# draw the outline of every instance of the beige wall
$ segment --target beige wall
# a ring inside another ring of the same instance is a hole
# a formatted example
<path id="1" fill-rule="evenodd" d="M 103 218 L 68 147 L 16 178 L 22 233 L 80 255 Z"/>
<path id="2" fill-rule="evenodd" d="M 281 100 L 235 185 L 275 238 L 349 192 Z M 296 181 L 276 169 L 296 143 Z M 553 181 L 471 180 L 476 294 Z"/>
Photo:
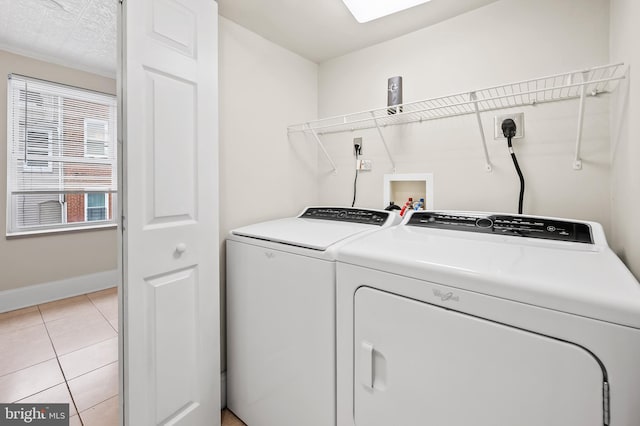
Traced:
<path id="1" fill-rule="evenodd" d="M 221 297 L 222 307 L 221 333 L 223 337 L 222 356 L 222 369 L 225 370 L 225 295 L 224 291 L 225 257 L 224 239 L 231 229 L 259 221 L 297 214 L 304 206 L 317 203 L 317 183 L 316 178 L 317 156 L 316 146 L 306 141 L 289 141 L 286 128 L 290 124 L 317 117 L 317 65 L 268 41 L 227 19 L 220 17 L 219 34 L 220 180 Z"/>
<path id="2" fill-rule="evenodd" d="M 620 89 L 612 100 L 611 129 L 612 153 L 612 215 L 613 231 L 609 243 L 630 268 L 636 277 L 640 279 L 640 145 L 640 85 L 638 81 L 640 62 L 640 50 L 637 43 L 640 38 L 640 29 L 637 24 L 640 20 L 640 3 L 636 0 L 611 0 L 611 26 L 610 49 L 611 61 L 622 61 L 630 66 L 630 72 L 627 79 L 621 84 Z"/>
<path id="3" fill-rule="evenodd" d="M 471 12 L 393 40 L 322 63 L 319 69 L 319 116 L 324 117 L 385 106 L 387 77 L 401 75 L 404 79 L 404 101 L 409 102 L 604 64 L 608 63 L 609 5 L 608 0 L 502 0 Z M 525 112 L 525 138 L 513 143 L 526 179 L 525 213 L 595 220 L 610 228 L 609 107 L 608 98 L 589 98 L 585 115 L 583 150 L 584 169 L 580 172 L 572 169 L 576 132 L 578 104 L 574 101 L 486 113 L 481 115 L 494 172 L 485 173 L 479 130 L 473 115 L 383 129 L 396 159 L 398 173 L 434 173 L 436 208 L 512 212 L 517 210 L 519 183 L 504 141 L 493 140 L 493 116 L 513 112 Z M 327 148 L 338 164 L 339 172 L 333 175 L 325 158 L 319 157 L 320 204 L 351 204 L 354 175 L 352 138 L 363 136 L 364 159 L 373 159 L 373 171 L 361 173 L 358 179 L 358 206 L 383 207 L 383 174 L 392 172 L 376 130 L 326 136 Z"/>
<path id="4" fill-rule="evenodd" d="M 220 77 L 220 118 L 221 238 L 231 229 L 257 221 L 295 214 L 310 202 L 316 202 L 316 147 L 311 143 L 297 143 L 287 137 L 287 125 L 317 117 L 317 65 L 257 35 L 227 19 L 220 17 L 219 67 Z"/>
<path id="5" fill-rule="evenodd" d="M 6 165 L 7 111 L 7 81 L 0 83 L 0 177 L 0 187 L 2 191 L 0 198 L 0 222 L 3 230 L 0 239 L 0 291 L 22 287 L 105 271 L 117 269 L 117 231 L 112 229 L 96 231 L 70 232 L 52 235 L 23 237 L 15 237 L 8 239 L 4 237 L 6 220 Z M 6 77 L 10 72 L 113 94 L 117 93 L 115 80 L 1 51 L 0 52 L 0 75 Z"/>

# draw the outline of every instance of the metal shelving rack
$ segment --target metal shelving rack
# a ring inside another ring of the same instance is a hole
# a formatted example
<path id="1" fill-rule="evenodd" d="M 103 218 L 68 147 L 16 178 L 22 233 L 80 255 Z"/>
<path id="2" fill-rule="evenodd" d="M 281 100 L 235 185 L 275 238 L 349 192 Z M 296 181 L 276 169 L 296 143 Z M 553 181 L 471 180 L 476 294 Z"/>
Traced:
<path id="1" fill-rule="evenodd" d="M 484 131 L 479 113 L 502 109 L 575 99 L 579 99 L 578 121 L 574 162 L 573 167 L 577 170 L 582 168 L 580 152 L 585 101 L 587 97 L 613 92 L 617 88 L 618 82 L 626 77 L 626 68 L 622 62 L 528 80 L 467 92 L 403 104 L 399 106 L 381 108 L 292 125 L 288 127 L 288 133 L 308 133 L 313 136 L 335 171 L 336 167 L 319 136 L 357 130 L 376 128 L 383 143 L 390 161 L 395 172 L 395 164 L 382 130 L 385 127 L 465 115 L 475 115 L 479 127 L 485 162 L 485 169 L 490 172 L 492 168 L 487 149 Z M 389 109 L 403 112 L 390 114 Z"/>

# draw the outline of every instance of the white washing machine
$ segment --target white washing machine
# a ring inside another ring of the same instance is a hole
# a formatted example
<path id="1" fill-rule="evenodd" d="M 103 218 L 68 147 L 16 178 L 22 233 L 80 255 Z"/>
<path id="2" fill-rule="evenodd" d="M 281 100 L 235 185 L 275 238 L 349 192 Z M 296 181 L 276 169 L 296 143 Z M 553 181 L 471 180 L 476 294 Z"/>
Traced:
<path id="1" fill-rule="evenodd" d="M 227 406 L 249 426 L 335 426 L 335 249 L 350 239 L 397 224 L 400 220 L 398 215 L 388 211 L 333 207 L 308 207 L 297 217 L 269 221 L 233 230 L 227 241 Z"/>
<path id="2" fill-rule="evenodd" d="M 462 212 L 414 212 L 401 225 L 355 240 L 339 249 L 337 271 L 337 426 L 423 426 L 640 426 L 640 285 L 608 246 L 600 224 L 549 218 Z"/>

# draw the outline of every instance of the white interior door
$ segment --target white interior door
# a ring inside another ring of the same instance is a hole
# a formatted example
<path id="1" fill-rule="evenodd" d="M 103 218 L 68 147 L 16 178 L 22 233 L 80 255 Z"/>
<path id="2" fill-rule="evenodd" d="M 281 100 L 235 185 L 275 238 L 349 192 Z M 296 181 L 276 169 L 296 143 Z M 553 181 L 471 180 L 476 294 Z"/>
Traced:
<path id="1" fill-rule="evenodd" d="M 605 422 L 603 392 L 603 370 L 593 355 L 576 345 L 373 289 L 362 287 L 356 293 L 355 301 L 354 346 L 355 379 L 354 388 L 354 419 L 357 426 L 419 425 L 448 426 L 602 426 Z"/>
<path id="2" fill-rule="evenodd" d="M 124 0 L 122 12 L 122 53 L 124 184 L 123 210 L 124 332 L 123 342 L 124 382 L 123 399 L 125 424 L 130 426 L 167 425 L 220 425 L 220 411 L 218 243 L 217 56 L 217 3 L 212 0 Z"/>

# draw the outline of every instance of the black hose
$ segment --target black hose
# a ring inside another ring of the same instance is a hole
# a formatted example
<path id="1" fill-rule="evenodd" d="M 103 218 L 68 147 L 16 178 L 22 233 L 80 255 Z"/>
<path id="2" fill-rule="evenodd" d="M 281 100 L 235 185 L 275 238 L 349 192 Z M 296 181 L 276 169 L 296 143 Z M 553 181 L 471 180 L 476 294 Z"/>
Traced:
<path id="1" fill-rule="evenodd" d="M 512 137 L 508 135 L 507 141 L 509 150 L 514 166 L 519 177 L 520 183 L 520 190 L 518 208 L 518 214 L 523 214 L 523 201 L 525 186 L 525 181 L 522 172 L 520 168 L 514 151 L 512 145 Z"/>
<path id="2" fill-rule="evenodd" d="M 359 172 L 357 167 L 356 166 L 355 175 L 353 189 L 353 199 L 351 207 L 354 207 L 356 199 L 357 188 L 357 184 L 358 172 Z M 358 152 L 356 149 L 356 163 L 357 165 L 358 156 Z"/>

